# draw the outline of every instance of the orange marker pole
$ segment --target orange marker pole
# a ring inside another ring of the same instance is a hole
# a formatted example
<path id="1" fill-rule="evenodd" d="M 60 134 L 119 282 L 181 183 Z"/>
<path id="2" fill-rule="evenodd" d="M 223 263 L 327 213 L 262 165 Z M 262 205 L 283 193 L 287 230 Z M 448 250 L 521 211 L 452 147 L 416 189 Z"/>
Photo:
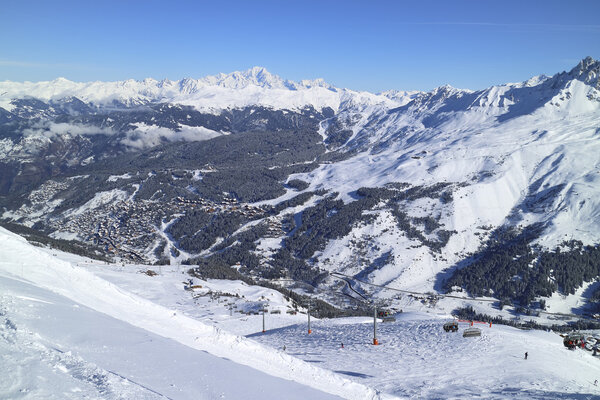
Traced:
<path id="1" fill-rule="evenodd" d="M 377 310 L 375 305 L 374 310 L 374 330 L 373 345 L 378 345 L 379 343 L 377 339 L 377 329 L 376 324 Z"/>
<path id="2" fill-rule="evenodd" d="M 309 300 L 308 307 L 307 315 L 308 317 L 308 334 L 311 334 L 312 332 L 310 324 L 310 302 Z"/>

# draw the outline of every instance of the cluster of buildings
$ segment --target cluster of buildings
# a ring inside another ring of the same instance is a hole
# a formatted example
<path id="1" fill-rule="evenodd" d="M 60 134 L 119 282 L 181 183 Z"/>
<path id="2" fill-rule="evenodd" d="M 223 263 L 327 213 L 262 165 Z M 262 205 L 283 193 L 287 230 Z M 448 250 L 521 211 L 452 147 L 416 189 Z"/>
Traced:
<path id="1" fill-rule="evenodd" d="M 145 254 L 156 245 L 158 230 L 165 218 L 178 214 L 183 214 L 191 208 L 199 208 L 206 212 L 213 213 L 239 213 L 251 218 L 256 218 L 264 213 L 264 208 L 239 203 L 233 198 L 226 197 L 218 203 L 202 199 L 190 199 L 178 197 L 168 203 L 145 200 L 137 201 L 120 201 L 103 205 L 85 212 L 74 215 L 71 218 L 51 221 L 52 229 L 60 232 L 73 233 L 83 240 L 102 246 L 107 253 L 112 254 L 121 259 L 137 262 L 148 262 L 152 260 Z M 269 232 L 281 232 L 280 224 L 270 221 Z"/>
<path id="2" fill-rule="evenodd" d="M 106 204 L 79 214 L 74 215 L 67 219 L 52 221 L 52 228 L 61 232 L 70 232 L 75 234 L 83 240 L 102 246 L 107 253 L 115 255 L 120 258 L 135 262 L 149 261 L 142 252 L 152 246 L 156 240 L 156 227 L 166 214 L 161 203 L 146 201 L 131 202 L 127 201 L 119 201 L 114 203 Z"/>
<path id="3" fill-rule="evenodd" d="M 174 203 L 176 204 L 183 205 L 194 208 L 199 208 L 205 212 L 214 213 L 212 212 L 228 213 L 237 212 L 249 217 L 255 217 L 263 214 L 265 211 L 262 207 L 239 203 L 236 199 L 226 196 L 225 196 L 221 202 L 213 202 L 202 198 L 198 199 L 190 199 L 179 196 L 175 198 Z"/>

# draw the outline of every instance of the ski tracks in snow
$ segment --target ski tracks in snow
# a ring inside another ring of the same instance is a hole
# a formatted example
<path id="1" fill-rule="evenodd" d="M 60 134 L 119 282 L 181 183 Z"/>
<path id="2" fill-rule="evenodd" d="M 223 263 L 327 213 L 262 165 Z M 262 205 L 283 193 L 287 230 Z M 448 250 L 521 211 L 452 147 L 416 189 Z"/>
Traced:
<path id="1" fill-rule="evenodd" d="M 3 295 L 0 299 L 0 352 L 1 356 L 0 371 L 0 393 L 10 399 L 79 399 L 83 398 L 109 400 L 142 399 L 168 399 L 170 398 L 114 372 L 105 370 L 79 356 L 58 348 L 45 340 L 44 338 L 15 322 L 19 314 L 27 314 L 32 312 L 16 304 L 13 298 Z M 3 368 L 2 365 L 17 365 L 17 368 Z M 26 299 L 31 302 L 37 299 Z"/>

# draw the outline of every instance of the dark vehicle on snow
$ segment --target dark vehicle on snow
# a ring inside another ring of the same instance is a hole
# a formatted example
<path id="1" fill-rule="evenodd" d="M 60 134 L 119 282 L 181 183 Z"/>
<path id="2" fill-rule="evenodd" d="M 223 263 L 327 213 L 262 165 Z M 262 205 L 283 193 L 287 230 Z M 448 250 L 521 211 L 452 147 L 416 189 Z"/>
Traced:
<path id="1" fill-rule="evenodd" d="M 379 318 L 381 318 L 383 322 L 393 322 L 396 320 L 389 311 L 385 310 L 379 310 L 377 314 Z"/>
<path id="2" fill-rule="evenodd" d="M 586 343 L 584 335 L 579 333 L 571 333 L 567 335 L 564 338 L 563 342 L 564 346 L 570 349 L 574 349 L 578 347 L 580 347 L 584 348 Z"/>
<path id="3" fill-rule="evenodd" d="M 457 332 L 458 330 L 458 322 L 456 321 L 448 321 L 450 322 L 446 322 L 443 326 L 443 329 L 447 332 Z"/>

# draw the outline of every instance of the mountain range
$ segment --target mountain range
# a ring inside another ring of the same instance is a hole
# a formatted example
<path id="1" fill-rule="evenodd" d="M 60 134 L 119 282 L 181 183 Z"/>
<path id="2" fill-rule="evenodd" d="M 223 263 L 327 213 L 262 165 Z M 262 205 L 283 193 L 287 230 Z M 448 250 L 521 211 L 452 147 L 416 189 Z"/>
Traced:
<path id="1" fill-rule="evenodd" d="M 593 311 L 600 296 L 595 281 L 600 275 L 600 158 L 600 62 L 587 57 L 569 71 L 475 91 L 444 86 L 429 92 L 389 91 L 377 94 L 337 88 L 321 80 L 291 82 L 259 68 L 197 79 L 75 83 L 61 78 L 48 82 L 0 82 L 0 216 L 4 225 L 45 243 L 50 242 L 103 257 L 140 262 L 191 264 L 193 274 L 276 282 L 302 292 L 308 291 L 344 308 L 349 297 L 375 297 L 392 303 L 408 301 L 377 285 L 419 292 L 451 293 L 458 291 L 497 299 L 507 305 L 544 309 L 557 295 L 585 297 L 578 311 Z M 331 273 L 343 274 L 347 280 L 336 278 Z"/>

